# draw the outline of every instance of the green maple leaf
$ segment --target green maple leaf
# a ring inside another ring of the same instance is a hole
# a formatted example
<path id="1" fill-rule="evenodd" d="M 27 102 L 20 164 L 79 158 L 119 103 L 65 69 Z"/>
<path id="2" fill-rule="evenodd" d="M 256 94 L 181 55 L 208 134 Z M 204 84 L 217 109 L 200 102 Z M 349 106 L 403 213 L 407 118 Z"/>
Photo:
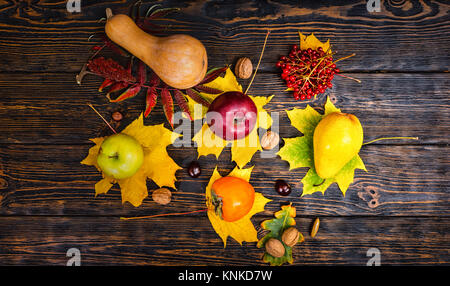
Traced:
<path id="1" fill-rule="evenodd" d="M 305 109 L 294 108 L 293 110 L 287 111 L 287 113 L 292 125 L 301 132 L 303 133 L 303 136 L 294 138 L 284 138 L 285 144 L 277 154 L 284 160 L 289 162 L 290 170 L 305 167 L 310 168 L 302 180 L 303 186 L 302 196 L 316 192 L 320 192 L 324 193 L 332 183 L 336 182 L 344 196 L 349 186 L 353 181 L 354 177 L 354 170 L 358 168 L 367 171 L 363 162 L 358 154 L 347 163 L 339 172 L 335 177 L 324 180 L 317 175 L 314 165 L 313 140 L 314 130 L 322 118 L 331 113 L 336 112 L 340 112 L 340 109 L 336 108 L 328 97 L 324 109 L 323 115 L 308 105 Z"/>
<path id="2" fill-rule="evenodd" d="M 296 215 L 296 209 L 291 204 L 282 206 L 280 211 L 279 211 L 274 214 L 275 218 L 270 220 L 266 220 L 261 223 L 262 228 L 271 231 L 258 241 L 257 245 L 258 249 L 264 247 L 266 242 L 271 238 L 275 238 L 281 241 L 281 237 L 284 231 L 288 228 L 295 225 L 296 223 L 294 219 Z M 266 252 L 263 257 L 263 261 L 268 263 L 272 266 L 279 266 L 285 263 L 290 263 L 291 265 L 293 261 L 292 252 L 292 248 L 282 243 L 285 248 L 285 252 L 284 256 L 278 258 L 271 255 Z M 304 238 L 302 234 L 300 234 L 298 242 L 302 242 Z"/>

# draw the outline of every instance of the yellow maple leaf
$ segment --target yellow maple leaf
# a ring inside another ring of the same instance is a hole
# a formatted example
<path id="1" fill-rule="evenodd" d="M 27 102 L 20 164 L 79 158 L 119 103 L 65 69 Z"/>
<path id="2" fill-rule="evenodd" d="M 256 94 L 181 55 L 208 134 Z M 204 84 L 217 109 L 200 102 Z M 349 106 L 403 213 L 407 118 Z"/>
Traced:
<path id="1" fill-rule="evenodd" d="M 208 208 L 207 215 L 216 233 L 220 236 L 223 241 L 225 249 L 228 236 L 230 236 L 236 240 L 241 246 L 243 241 L 248 242 L 254 242 L 258 241 L 256 229 L 250 219 L 255 214 L 263 211 L 266 204 L 271 201 L 271 200 L 264 197 L 261 193 L 255 192 L 255 197 L 253 205 L 249 213 L 237 221 L 231 222 L 224 221 L 215 212 L 211 202 L 212 201 L 211 188 L 214 182 L 222 177 L 219 173 L 216 167 L 206 188 L 205 197 L 206 195 L 206 204 Z M 227 176 L 237 177 L 249 181 L 253 167 L 242 169 L 235 167 Z"/>
<path id="2" fill-rule="evenodd" d="M 180 135 L 165 128 L 163 124 L 150 126 L 145 126 L 143 120 L 143 114 L 124 129 L 121 133 L 129 135 L 135 138 L 141 145 L 144 151 L 144 162 L 141 167 L 132 177 L 118 180 L 104 174 L 99 167 L 97 163 L 97 157 L 101 145 L 106 137 L 89 139 L 97 145 L 90 148 L 88 156 L 80 163 L 82 164 L 94 166 L 102 173 L 103 179 L 95 184 L 95 195 L 104 194 L 117 182 L 120 186 L 122 198 L 122 203 L 129 202 L 136 207 L 142 204 L 142 202 L 148 195 L 146 180 L 148 178 L 154 181 L 160 187 L 165 186 L 175 188 L 175 183 L 176 179 L 175 172 L 182 168 L 176 164 L 167 152 L 166 147 L 174 142 Z"/>
<path id="3" fill-rule="evenodd" d="M 299 31 L 300 42 L 300 46 L 299 46 L 301 50 L 305 50 L 309 48 L 313 49 L 311 50 L 315 50 L 322 46 L 323 51 L 328 52 L 326 53 L 331 53 L 330 41 L 328 38 L 327 42 L 323 43 L 315 37 L 314 33 L 312 33 L 308 36 L 307 36 L 303 34 Z"/>
<path id="4" fill-rule="evenodd" d="M 227 141 L 222 138 L 215 135 L 205 122 L 202 127 L 195 135 L 192 140 L 197 143 L 198 156 L 206 156 L 213 153 L 217 159 L 226 146 L 231 145 L 231 149 L 232 161 L 236 162 L 241 169 L 250 161 L 255 153 L 262 150 L 258 133 L 258 128 L 270 129 L 272 123 L 272 119 L 268 112 L 263 107 L 271 101 L 273 95 L 268 97 L 260 96 L 249 96 L 254 102 L 257 108 L 257 124 L 250 134 L 246 137 L 238 140 L 231 141 Z M 210 83 L 204 84 L 206 86 L 225 91 L 238 91 L 242 92 L 242 86 L 238 83 L 236 78 L 232 71 L 228 68 L 224 77 L 218 77 Z M 202 107 L 201 114 L 198 112 L 193 112 L 195 119 L 202 118 L 206 115 L 207 109 Z M 202 96 L 207 97 L 212 100 L 219 95 L 209 95 L 201 93 Z M 194 101 L 189 100 L 190 110 L 195 110 L 196 105 L 194 105 Z"/>

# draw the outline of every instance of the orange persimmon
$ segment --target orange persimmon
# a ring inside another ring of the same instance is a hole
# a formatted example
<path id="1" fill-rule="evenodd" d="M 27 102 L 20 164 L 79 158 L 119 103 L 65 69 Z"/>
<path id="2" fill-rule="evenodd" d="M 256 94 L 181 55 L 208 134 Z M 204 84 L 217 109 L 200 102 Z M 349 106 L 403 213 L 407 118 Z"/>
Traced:
<path id="1" fill-rule="evenodd" d="M 240 219 L 250 212 L 254 202 L 255 196 L 255 191 L 251 184 L 240 178 L 228 176 L 219 179 L 214 182 L 211 189 L 212 201 L 216 214 L 226 221 L 232 222 Z"/>

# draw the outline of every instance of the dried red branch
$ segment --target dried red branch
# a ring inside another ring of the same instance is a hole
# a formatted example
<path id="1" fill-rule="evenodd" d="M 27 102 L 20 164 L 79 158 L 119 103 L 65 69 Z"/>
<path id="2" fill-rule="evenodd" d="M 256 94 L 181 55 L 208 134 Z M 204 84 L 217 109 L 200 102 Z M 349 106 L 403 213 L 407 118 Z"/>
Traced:
<path id="1" fill-rule="evenodd" d="M 118 82 L 125 82 L 132 83 L 136 82 L 136 78 L 131 74 L 131 72 L 124 68 L 118 63 L 110 58 L 106 59 L 102 57 L 101 57 L 90 60 L 87 65 L 88 69 L 93 73 L 103 77 L 106 79 L 112 80 Z"/>
<path id="2" fill-rule="evenodd" d="M 151 87 L 147 89 L 146 100 L 146 108 L 144 114 L 145 117 L 149 117 L 148 116 L 156 104 L 158 95 L 155 88 L 153 87 Z"/>
<path id="3" fill-rule="evenodd" d="M 193 120 L 191 113 L 189 109 L 188 103 L 186 100 L 186 99 L 182 93 L 178 90 L 174 90 L 173 95 L 174 93 L 174 97 L 177 103 L 181 108 L 182 110 L 191 121 Z"/>
<path id="4" fill-rule="evenodd" d="M 173 128 L 173 121 L 174 123 L 173 116 L 173 100 L 170 92 L 167 88 L 163 88 L 161 91 L 161 98 L 164 111 L 165 115 L 169 122 L 172 128 Z"/>

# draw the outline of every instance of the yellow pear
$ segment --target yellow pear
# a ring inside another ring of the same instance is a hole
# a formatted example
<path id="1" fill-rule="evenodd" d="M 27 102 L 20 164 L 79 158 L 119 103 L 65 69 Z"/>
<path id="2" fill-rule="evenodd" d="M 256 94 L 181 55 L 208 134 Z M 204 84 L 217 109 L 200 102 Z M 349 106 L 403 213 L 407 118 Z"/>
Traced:
<path id="1" fill-rule="evenodd" d="M 334 112 L 324 117 L 315 128 L 313 138 L 314 158 L 315 168 L 318 175 L 323 179 L 332 178 L 359 152 L 363 142 L 363 130 L 359 120 L 355 115 L 338 112 Z"/>

